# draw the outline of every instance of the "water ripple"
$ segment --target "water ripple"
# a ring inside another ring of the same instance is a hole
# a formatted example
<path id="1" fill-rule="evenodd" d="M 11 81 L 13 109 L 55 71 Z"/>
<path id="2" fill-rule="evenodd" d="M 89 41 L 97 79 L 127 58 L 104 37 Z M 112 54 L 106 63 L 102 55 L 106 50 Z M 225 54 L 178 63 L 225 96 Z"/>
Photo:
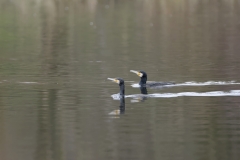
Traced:
<path id="1" fill-rule="evenodd" d="M 199 82 L 191 81 L 189 82 L 179 83 L 172 85 L 160 86 L 163 87 L 168 87 L 183 86 L 201 86 L 216 85 L 239 85 L 240 83 L 233 81 L 215 81 Z M 131 86 L 135 88 L 139 88 L 140 87 L 139 84 L 132 84 Z"/>

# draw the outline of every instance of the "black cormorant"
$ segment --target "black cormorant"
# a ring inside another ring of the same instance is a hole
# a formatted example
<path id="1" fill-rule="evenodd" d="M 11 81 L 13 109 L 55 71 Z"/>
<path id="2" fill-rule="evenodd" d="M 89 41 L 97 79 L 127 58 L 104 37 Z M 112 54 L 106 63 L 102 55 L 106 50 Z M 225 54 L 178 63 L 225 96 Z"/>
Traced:
<path id="1" fill-rule="evenodd" d="M 131 71 L 129 72 L 132 72 L 136 74 L 141 78 L 139 84 L 140 86 L 153 87 L 158 87 L 170 85 L 174 85 L 176 83 L 172 82 L 155 82 L 147 83 L 147 76 L 146 72 L 142 71 L 129 70 Z"/>
<path id="2" fill-rule="evenodd" d="M 125 96 L 125 89 L 124 80 L 121 78 L 108 78 L 108 80 L 110 80 L 114 82 L 119 84 L 120 90 L 120 94 L 119 92 L 120 96 Z"/>
<path id="3" fill-rule="evenodd" d="M 125 110 L 125 89 L 124 80 L 121 78 L 107 78 L 110 80 L 119 84 L 120 90 L 119 97 L 120 103 L 119 110 L 115 110 L 108 114 L 113 115 L 124 114 Z"/>

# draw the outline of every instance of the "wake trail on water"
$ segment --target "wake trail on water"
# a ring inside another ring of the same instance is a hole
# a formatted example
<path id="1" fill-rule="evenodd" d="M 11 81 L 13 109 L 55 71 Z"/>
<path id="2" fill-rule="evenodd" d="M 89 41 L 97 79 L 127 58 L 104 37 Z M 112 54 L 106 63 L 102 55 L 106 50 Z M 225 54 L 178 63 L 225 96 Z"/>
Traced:
<path id="1" fill-rule="evenodd" d="M 141 94 L 125 95 L 125 98 L 134 98 L 141 97 L 158 98 L 166 98 L 181 97 L 185 96 L 192 97 L 213 97 L 230 96 L 240 96 L 240 90 L 231 90 L 229 91 L 220 91 L 202 92 L 188 92 L 170 93 L 161 93 L 145 94 Z M 120 99 L 120 95 L 118 94 L 114 94 L 110 96 L 115 100 L 119 100 Z"/>
<path id="2" fill-rule="evenodd" d="M 170 98 L 175 97 L 188 96 L 195 97 L 193 96 L 198 97 L 212 97 L 229 96 L 240 96 L 240 90 L 232 90 L 228 91 L 219 91 L 203 92 L 187 92 L 171 93 L 157 93 L 145 95 L 141 95 L 145 97 L 160 98 Z M 128 98 L 132 98 L 140 96 L 138 95 L 128 95 L 124 97 Z"/>
<path id="3" fill-rule="evenodd" d="M 201 86 L 216 85 L 239 85 L 240 83 L 233 81 L 213 81 L 201 82 L 189 81 L 191 82 L 177 83 L 172 85 L 168 85 L 160 86 L 158 87 L 168 87 L 183 86 Z M 141 86 L 138 84 L 132 84 L 131 86 L 135 88 L 139 88 Z"/>

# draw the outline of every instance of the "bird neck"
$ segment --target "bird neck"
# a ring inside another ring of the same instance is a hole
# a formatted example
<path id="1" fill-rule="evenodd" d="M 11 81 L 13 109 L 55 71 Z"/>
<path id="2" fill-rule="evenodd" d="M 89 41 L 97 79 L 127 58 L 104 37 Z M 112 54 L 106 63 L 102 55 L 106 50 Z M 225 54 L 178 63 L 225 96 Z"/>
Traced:
<path id="1" fill-rule="evenodd" d="M 147 80 L 147 77 L 142 77 L 139 83 L 139 85 L 145 85 Z"/>
<path id="2" fill-rule="evenodd" d="M 148 94 L 147 89 L 145 86 L 141 86 L 140 88 L 141 92 L 141 94 Z"/>
<path id="3" fill-rule="evenodd" d="M 125 111 L 125 97 L 123 95 L 120 99 L 120 107 L 119 105 L 120 112 L 122 115 Z"/>
<path id="4" fill-rule="evenodd" d="M 119 85 L 120 87 L 120 95 L 123 96 L 125 95 L 125 85 L 123 84 L 124 85 Z"/>

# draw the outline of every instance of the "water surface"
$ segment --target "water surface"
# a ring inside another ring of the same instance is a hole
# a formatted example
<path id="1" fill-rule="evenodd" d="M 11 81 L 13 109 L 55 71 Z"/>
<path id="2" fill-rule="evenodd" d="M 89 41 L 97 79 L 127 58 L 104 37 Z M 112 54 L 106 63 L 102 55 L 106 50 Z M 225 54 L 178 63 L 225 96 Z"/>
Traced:
<path id="1" fill-rule="evenodd" d="M 240 92 L 240 53 L 240 3 L 234 0 L 216 2 L 204 1 L 170 0 L 140 1 L 98 1 L 94 0 L 82 1 L 35 1 L 25 0 L 20 2 L 3 0 L 0 3 L 0 155 L 0 159 L 7 160 L 30 160 L 37 159 L 41 160 L 80 159 L 86 160 L 99 159 L 120 159 L 143 160 L 149 159 L 180 160 L 191 160 L 195 159 L 204 160 L 238 160 L 240 156 L 240 95 L 230 95 L 224 93 Z M 137 97 L 141 90 L 131 85 L 138 83 L 139 78 L 129 70 L 143 70 L 147 72 L 149 81 L 174 81 L 178 84 L 197 84 L 195 85 L 182 85 L 148 90 L 148 98 Z M 114 100 L 111 96 L 119 92 L 118 85 L 107 80 L 108 77 L 121 77 L 125 79 L 126 96 L 124 114 L 118 115 L 108 115 L 113 111 L 119 109 L 120 101 Z M 183 95 L 163 97 L 168 94 Z"/>

